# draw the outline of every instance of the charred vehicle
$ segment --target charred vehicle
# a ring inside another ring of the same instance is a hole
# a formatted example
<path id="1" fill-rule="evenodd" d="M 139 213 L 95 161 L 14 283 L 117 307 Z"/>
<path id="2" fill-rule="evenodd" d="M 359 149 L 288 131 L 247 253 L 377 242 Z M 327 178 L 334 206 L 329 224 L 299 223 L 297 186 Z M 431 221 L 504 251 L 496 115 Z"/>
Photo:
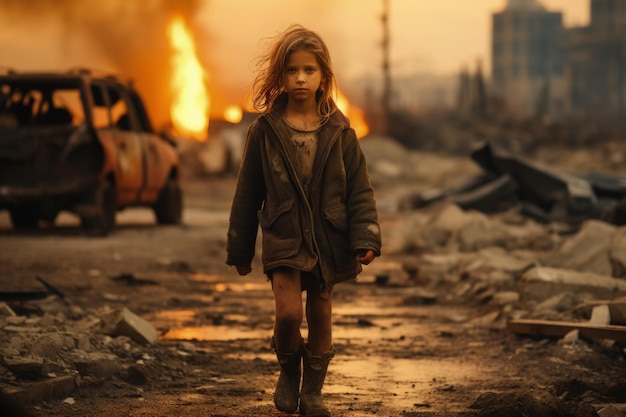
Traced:
<path id="1" fill-rule="evenodd" d="M 97 76 L 86 69 L 63 73 L 27 73 L 8 71 L 0 74 L 0 209 L 8 210 L 13 227 L 19 229 L 38 227 L 40 221 L 53 222 L 61 211 L 73 212 L 80 218 L 81 226 L 96 234 L 107 234 L 115 227 L 117 211 L 131 206 L 147 206 L 153 209 L 157 222 L 161 224 L 176 224 L 182 221 L 182 194 L 179 182 L 179 156 L 174 142 L 154 132 L 141 97 L 130 83 L 113 76 Z"/>

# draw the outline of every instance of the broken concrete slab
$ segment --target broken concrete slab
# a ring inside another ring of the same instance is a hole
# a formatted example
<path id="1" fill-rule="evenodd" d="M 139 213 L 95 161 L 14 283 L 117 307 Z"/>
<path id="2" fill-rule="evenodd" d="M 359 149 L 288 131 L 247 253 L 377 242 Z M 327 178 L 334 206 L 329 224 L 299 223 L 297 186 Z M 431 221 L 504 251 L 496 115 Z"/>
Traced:
<path id="1" fill-rule="evenodd" d="M 626 342 L 626 326 L 601 325 L 597 325 L 586 323 L 581 323 L 561 321 L 534 320 L 528 319 L 517 319 L 508 321 L 507 328 L 512 332 L 518 334 L 539 337 L 552 337 L 561 338 L 568 334 L 571 330 L 578 330 L 581 337 L 589 339 L 607 339 L 622 342 Z"/>
<path id="2" fill-rule="evenodd" d="M 555 217 L 564 219 L 584 217 L 589 218 L 598 218 L 600 213 L 597 204 L 597 198 L 593 191 L 591 183 L 582 178 L 552 170 L 539 164 L 528 161 L 521 157 L 499 149 L 495 149 L 489 142 L 485 142 L 472 153 L 471 158 L 487 171 L 499 175 L 508 174 L 515 182 L 519 188 L 520 199 L 531 202 Z"/>
<path id="3" fill-rule="evenodd" d="M 73 352 L 70 361 L 77 371 L 84 377 L 88 376 L 100 379 L 105 379 L 120 374 L 122 371 L 122 367 L 117 356 L 112 354 L 97 352 L 83 352 L 78 350 Z"/>
<path id="4" fill-rule="evenodd" d="M 469 255 L 456 252 L 454 253 L 430 254 L 421 255 L 418 260 L 417 267 L 417 280 L 421 282 L 442 281 L 449 280 L 453 277 L 457 277 L 458 273 L 459 265 L 465 262 Z"/>
<path id="5" fill-rule="evenodd" d="M 553 252 L 545 255 L 541 258 L 541 262 L 545 265 L 559 268 L 570 269 L 582 272 L 591 272 L 602 275 L 612 276 L 613 268 L 609 254 L 611 250 L 612 246 L 613 237 L 617 229 L 615 226 L 596 220 L 589 220 L 584 222 L 579 232 L 572 237 L 564 241 L 560 248 Z"/>
<path id="6" fill-rule="evenodd" d="M 0 317 L 3 317 L 16 316 L 16 314 L 11 308 L 11 307 L 4 302 L 0 302 Z"/>
<path id="7" fill-rule="evenodd" d="M 605 305 L 608 307 L 610 318 L 610 324 L 617 325 L 626 325 L 626 297 L 619 297 L 613 300 L 602 300 L 590 301 L 580 306 L 578 309 L 585 317 L 590 317 L 595 307 Z"/>
<path id="8" fill-rule="evenodd" d="M 500 247 L 491 247 L 482 249 L 475 253 L 459 266 L 459 272 L 464 279 L 480 279 L 495 283 L 502 283 L 504 288 L 508 288 L 521 277 L 523 273 L 534 265 L 536 261 L 518 257 L 513 253 L 507 251 Z"/>
<path id="9" fill-rule="evenodd" d="M 40 378 L 45 375 L 44 368 L 44 358 L 40 356 L 12 356 L 3 358 L 3 363 L 6 368 L 18 377 L 28 379 L 35 380 Z"/>
<path id="10" fill-rule="evenodd" d="M 452 201 L 464 210 L 477 210 L 486 213 L 500 212 L 512 206 L 517 203 L 517 195 L 518 187 L 515 182 L 509 175 L 505 174 L 491 181 L 476 188 L 464 192 L 460 192 L 453 197 Z"/>
<path id="11" fill-rule="evenodd" d="M 157 338 L 157 332 L 153 325 L 135 314 L 125 307 L 124 308 L 112 311 L 103 317 L 105 332 L 113 336 L 126 336 L 140 344 L 150 344 L 156 342 Z"/>
<path id="12" fill-rule="evenodd" d="M 626 227 L 621 227 L 614 232 L 611 248 L 609 251 L 609 258 L 612 268 L 612 275 L 615 277 L 619 277 L 626 278 Z"/>
<path id="13" fill-rule="evenodd" d="M 534 312 L 564 312 L 573 310 L 579 302 L 579 299 L 573 294 L 569 292 L 564 292 L 552 296 L 542 301 L 534 307 Z"/>
<path id="14" fill-rule="evenodd" d="M 34 382 L 22 388 L 7 388 L 4 392 L 7 398 L 19 404 L 26 404 L 41 401 L 51 401 L 67 397 L 76 388 L 79 376 L 76 374 L 72 374 Z"/>
<path id="15" fill-rule="evenodd" d="M 611 322 L 609 307 L 606 305 L 600 305 L 593 307 L 591 315 L 589 322 L 590 324 L 603 325 L 609 325 Z"/>
<path id="16" fill-rule="evenodd" d="M 546 267 L 534 267 L 523 275 L 520 281 L 520 298 L 524 304 L 530 301 L 540 302 L 560 293 L 569 292 L 577 294 L 582 300 L 607 299 L 626 295 L 626 281 L 608 276 L 585 272 L 580 272 L 571 270 Z"/>
<path id="17" fill-rule="evenodd" d="M 598 417 L 624 417 L 626 414 L 626 404 L 608 404 L 610 405 L 605 405 L 600 408 L 597 412 Z"/>

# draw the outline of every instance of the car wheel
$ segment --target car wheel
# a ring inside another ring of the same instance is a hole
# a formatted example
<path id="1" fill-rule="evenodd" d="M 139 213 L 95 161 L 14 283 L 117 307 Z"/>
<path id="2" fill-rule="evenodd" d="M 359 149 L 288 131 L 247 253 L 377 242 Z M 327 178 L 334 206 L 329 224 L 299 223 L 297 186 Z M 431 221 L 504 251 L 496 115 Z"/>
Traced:
<path id="1" fill-rule="evenodd" d="M 81 226 L 90 232 L 95 235 L 104 236 L 108 234 L 115 228 L 117 207 L 116 202 L 115 190 L 112 184 L 108 181 L 104 181 L 99 184 L 90 197 L 91 203 L 94 207 L 94 213 L 88 216 L 81 218 Z"/>
<path id="2" fill-rule="evenodd" d="M 40 216 L 40 212 L 38 204 L 23 204 L 10 209 L 9 212 L 12 225 L 16 229 L 33 229 L 37 228 Z"/>
<path id="3" fill-rule="evenodd" d="M 158 224 L 180 224 L 182 220 L 182 191 L 176 179 L 170 178 L 160 192 L 158 199 L 153 208 Z"/>

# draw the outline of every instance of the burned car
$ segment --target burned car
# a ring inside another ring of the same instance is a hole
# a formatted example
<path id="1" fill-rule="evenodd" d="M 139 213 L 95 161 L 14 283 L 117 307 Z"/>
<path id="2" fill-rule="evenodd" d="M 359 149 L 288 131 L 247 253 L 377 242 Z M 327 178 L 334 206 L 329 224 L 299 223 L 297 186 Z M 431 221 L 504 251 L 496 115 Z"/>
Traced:
<path id="1" fill-rule="evenodd" d="M 36 228 L 43 221 L 52 223 L 62 210 L 77 214 L 83 228 L 98 234 L 107 234 L 115 227 L 117 211 L 131 206 L 147 206 L 153 209 L 157 222 L 161 224 L 176 224 L 182 221 L 182 194 L 179 182 L 179 157 L 174 141 L 154 132 L 142 99 L 131 83 L 112 76 L 98 76 L 87 70 L 73 70 L 68 72 L 38 73 L 7 71 L 0 73 L 0 209 L 8 210 L 13 227 L 17 229 Z"/>

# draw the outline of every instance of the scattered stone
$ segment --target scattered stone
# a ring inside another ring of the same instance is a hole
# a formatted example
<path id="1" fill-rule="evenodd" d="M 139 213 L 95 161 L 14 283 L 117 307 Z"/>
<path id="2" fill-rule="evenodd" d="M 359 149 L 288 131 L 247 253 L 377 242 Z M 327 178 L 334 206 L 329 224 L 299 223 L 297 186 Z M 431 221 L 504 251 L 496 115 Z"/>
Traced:
<path id="1" fill-rule="evenodd" d="M 117 356 L 112 354 L 97 352 L 88 352 L 74 351 L 70 360 L 75 369 L 84 377 L 89 376 L 101 379 L 105 379 L 121 373 L 122 367 Z"/>
<path id="2" fill-rule="evenodd" d="M 16 316 L 16 313 L 11 309 L 9 305 L 8 305 L 4 302 L 0 302 L 0 317 L 3 317 Z"/>
<path id="3" fill-rule="evenodd" d="M 626 281 L 602 275 L 586 272 L 579 272 L 571 270 L 558 269 L 546 267 L 534 267 L 523 275 L 521 282 L 521 298 L 524 303 L 531 300 L 540 302 L 549 298 L 554 295 L 564 292 L 571 292 L 577 294 L 583 299 L 610 299 L 616 296 L 621 296 L 626 295 Z"/>
<path id="4" fill-rule="evenodd" d="M 598 417 L 624 417 L 626 414 L 626 408 L 623 404 L 619 406 L 611 404 L 603 407 L 599 410 L 597 412 Z"/>
<path id="5" fill-rule="evenodd" d="M 44 368 L 44 359 L 39 356 L 20 356 L 18 357 L 5 357 L 3 361 L 7 369 L 14 373 L 17 377 L 27 379 L 38 379 L 44 375 L 45 375 Z"/>
<path id="6" fill-rule="evenodd" d="M 576 305 L 578 303 L 578 299 L 572 293 L 568 292 L 564 292 L 555 295 L 541 302 L 535 306 L 534 310 L 539 312 L 544 311 L 549 311 L 564 312 L 572 310 Z"/>
<path id="7" fill-rule="evenodd" d="M 127 336 L 139 344 L 150 344 L 156 342 L 157 338 L 157 330 L 147 321 L 131 312 L 125 307 L 119 310 L 116 310 L 103 317 L 105 330 L 108 334 L 116 336 L 119 335 Z"/>
<path id="8" fill-rule="evenodd" d="M 609 251 L 609 258 L 612 268 L 612 276 L 617 277 L 626 278 L 626 228 L 622 227 L 615 231 L 611 247 Z"/>
<path id="9" fill-rule="evenodd" d="M 514 304 L 519 301 L 519 293 L 514 291 L 504 291 L 500 292 L 496 292 L 493 296 L 492 300 L 496 305 L 502 306 Z"/>
<path id="10" fill-rule="evenodd" d="M 498 310 L 493 312 L 489 313 L 469 321 L 468 326 L 471 327 L 479 327 L 483 328 L 492 327 L 497 321 L 501 314 Z"/>
<path id="11" fill-rule="evenodd" d="M 609 309 L 608 305 L 601 305 L 593 307 L 590 320 L 588 321 L 592 324 L 603 325 L 607 325 L 611 323 L 611 318 Z"/>
<path id="12" fill-rule="evenodd" d="M 562 246 L 556 250 L 556 253 L 549 254 L 543 257 L 542 263 L 548 266 L 565 269 L 575 270 L 581 272 L 590 272 L 601 275 L 611 276 L 613 268 L 609 256 L 609 252 L 611 249 L 613 237 L 617 229 L 616 227 L 605 222 L 594 220 L 588 220 L 583 225 L 577 234 L 564 242 Z"/>
<path id="13" fill-rule="evenodd" d="M 145 372 L 145 368 L 140 365 L 130 365 L 127 370 L 126 377 L 125 379 L 130 383 L 134 385 L 143 385 L 148 382 L 148 378 Z"/>
<path id="14" fill-rule="evenodd" d="M 579 330 L 573 330 L 569 332 L 561 339 L 561 344 L 574 344 L 578 342 L 580 340 L 579 335 Z"/>

